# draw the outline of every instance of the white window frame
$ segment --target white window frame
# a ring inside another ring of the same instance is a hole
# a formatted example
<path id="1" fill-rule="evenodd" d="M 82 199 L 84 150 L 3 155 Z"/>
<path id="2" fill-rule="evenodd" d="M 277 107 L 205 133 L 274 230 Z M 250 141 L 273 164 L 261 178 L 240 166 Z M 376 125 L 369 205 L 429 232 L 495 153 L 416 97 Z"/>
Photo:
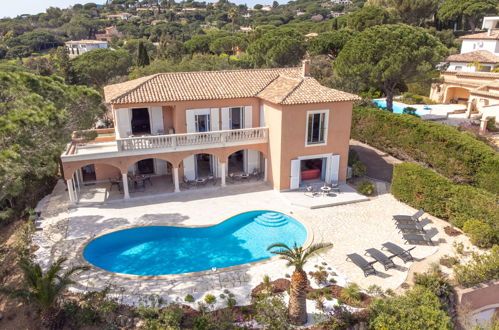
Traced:
<path id="1" fill-rule="evenodd" d="M 325 109 L 327 110 L 319 110 L 307 111 L 305 121 L 306 128 L 305 133 L 305 147 L 310 147 L 323 146 L 327 145 L 328 132 L 329 120 L 329 109 Z M 325 115 L 324 122 L 325 127 L 324 130 L 324 142 L 320 143 L 310 143 L 308 142 L 309 130 L 309 126 L 308 124 L 310 115 L 314 115 L 315 114 L 323 114 Z"/>

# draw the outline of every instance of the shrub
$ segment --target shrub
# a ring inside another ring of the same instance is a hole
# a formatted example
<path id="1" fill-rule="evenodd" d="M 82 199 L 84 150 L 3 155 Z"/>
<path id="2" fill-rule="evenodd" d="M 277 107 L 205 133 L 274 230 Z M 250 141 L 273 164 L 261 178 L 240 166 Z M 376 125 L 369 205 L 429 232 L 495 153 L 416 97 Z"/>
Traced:
<path id="1" fill-rule="evenodd" d="M 443 309 L 443 307 L 438 298 L 432 291 L 421 286 L 417 286 L 413 289 L 408 291 L 405 296 L 392 297 L 380 299 L 376 299 L 369 309 L 371 317 L 369 323 L 370 328 L 377 329 L 405 329 L 409 330 L 424 329 L 452 329 L 452 323 L 449 317 Z"/>
<path id="2" fill-rule="evenodd" d="M 395 165 L 392 179 L 391 192 L 396 198 L 416 208 L 421 208 L 433 215 L 447 220 L 457 227 L 468 233 L 473 243 L 481 247 L 488 247 L 499 243 L 499 223 L 496 218 L 499 211 L 497 196 L 485 190 L 473 187 L 453 184 L 450 180 L 420 165 L 412 163 L 403 163 Z"/>
<path id="3" fill-rule="evenodd" d="M 355 283 L 351 283 L 342 289 L 341 293 L 341 297 L 346 300 L 355 305 L 356 305 L 360 304 L 361 300 L 361 294 L 360 287 Z"/>
<path id="4" fill-rule="evenodd" d="M 360 161 L 360 159 L 357 152 L 353 149 L 350 148 L 349 150 L 348 159 L 348 166 L 352 166 L 355 162 Z"/>
<path id="5" fill-rule="evenodd" d="M 476 139 L 471 133 L 459 131 L 452 127 L 418 119 L 411 116 L 402 116 L 385 111 L 355 106 L 353 111 L 352 124 L 352 138 L 366 143 L 400 159 L 413 160 L 427 164 L 439 173 L 457 183 L 465 183 L 488 190 L 493 193 L 499 193 L 499 156 L 494 150 L 484 143 Z"/>
<path id="6" fill-rule="evenodd" d="M 206 294 L 204 298 L 204 300 L 207 304 L 211 305 L 215 303 L 216 301 L 216 297 L 214 295 L 210 294 Z"/>
<path id="7" fill-rule="evenodd" d="M 287 307 L 282 295 L 278 294 L 278 295 L 262 297 L 258 298 L 257 299 L 254 305 L 255 315 L 255 319 L 259 325 L 264 326 L 268 329 L 285 329 L 289 328 L 288 321 Z"/>
<path id="8" fill-rule="evenodd" d="M 191 295 L 189 294 L 185 296 L 184 300 L 187 302 L 191 303 L 195 301 L 194 297 Z"/>
<path id="9" fill-rule="evenodd" d="M 367 168 L 366 167 L 361 161 L 357 160 L 352 165 L 352 175 L 355 177 L 363 177 L 366 173 Z"/>
<path id="10" fill-rule="evenodd" d="M 447 255 L 443 257 L 441 257 L 439 262 L 440 264 L 448 268 L 452 268 L 455 265 L 459 263 L 459 259 L 456 257 L 452 257 Z"/>
<path id="11" fill-rule="evenodd" d="M 323 270 L 316 270 L 318 271 L 310 272 L 309 271 L 309 275 L 315 280 L 317 284 L 322 285 L 326 285 L 328 281 L 327 282 L 328 275 L 327 271 Z"/>
<path id="12" fill-rule="evenodd" d="M 480 255 L 475 253 L 467 264 L 459 264 L 454 267 L 454 277 L 459 284 L 465 287 L 470 287 L 486 281 L 499 279 L 499 245 L 495 245 L 488 253 Z"/>
<path id="13" fill-rule="evenodd" d="M 368 181 L 363 181 L 359 183 L 357 187 L 357 191 L 362 194 L 365 195 L 369 196 L 374 194 L 375 190 L 375 185 L 372 183 Z"/>
<path id="14" fill-rule="evenodd" d="M 419 117 L 416 112 L 417 109 L 413 107 L 407 107 L 403 109 L 403 114 L 406 114 L 414 116 Z"/>
<path id="15" fill-rule="evenodd" d="M 499 131 L 499 129 L 496 125 L 496 121 L 495 118 L 492 118 L 487 121 L 486 128 L 489 132 L 495 132 Z"/>

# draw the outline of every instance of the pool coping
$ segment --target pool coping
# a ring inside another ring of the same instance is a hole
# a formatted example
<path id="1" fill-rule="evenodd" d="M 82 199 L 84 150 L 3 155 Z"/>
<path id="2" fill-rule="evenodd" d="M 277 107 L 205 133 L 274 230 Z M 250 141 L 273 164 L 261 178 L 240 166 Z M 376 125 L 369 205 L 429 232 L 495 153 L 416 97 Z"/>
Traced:
<path id="1" fill-rule="evenodd" d="M 101 271 L 109 275 L 116 276 L 122 278 L 137 280 L 171 280 L 208 275 L 213 275 L 226 272 L 240 270 L 253 266 L 273 262 L 278 260 L 282 260 L 280 256 L 272 256 L 272 257 L 248 263 L 221 268 L 217 268 L 216 270 L 208 270 L 195 272 L 176 274 L 154 275 L 137 275 L 113 272 L 104 269 L 96 266 L 88 261 L 86 259 L 83 255 L 84 250 L 89 243 L 95 239 L 118 231 L 135 228 L 160 226 L 167 227 L 194 228 L 203 228 L 216 226 L 240 214 L 255 211 L 264 211 L 262 210 L 253 210 L 238 213 L 226 218 L 223 220 L 214 224 L 206 225 L 182 225 L 160 224 L 141 225 L 127 226 L 105 231 L 97 235 L 93 235 L 86 239 L 80 246 L 77 251 L 76 258 L 79 262 L 93 270 Z M 308 224 L 285 212 L 274 210 L 264 210 L 267 211 L 282 213 L 292 218 L 300 223 L 307 230 L 307 238 L 302 247 L 306 248 L 310 246 L 314 240 L 314 234 L 313 230 Z"/>

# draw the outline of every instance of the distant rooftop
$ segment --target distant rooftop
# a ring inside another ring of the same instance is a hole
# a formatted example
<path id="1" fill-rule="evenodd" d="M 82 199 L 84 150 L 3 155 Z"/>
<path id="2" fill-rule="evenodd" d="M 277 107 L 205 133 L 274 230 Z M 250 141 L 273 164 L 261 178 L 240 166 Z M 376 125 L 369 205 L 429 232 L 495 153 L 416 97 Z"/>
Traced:
<path id="1" fill-rule="evenodd" d="M 73 41 L 74 40 L 65 42 L 65 44 L 107 44 L 107 41 L 95 40 L 79 40 Z"/>
<path id="2" fill-rule="evenodd" d="M 463 40 L 470 39 L 493 40 L 499 40 L 499 30 L 496 29 L 489 32 L 483 32 L 467 35 L 461 36 L 459 39 Z"/>
<path id="3" fill-rule="evenodd" d="M 491 64 L 499 63 L 499 56 L 497 56 L 488 51 L 484 50 L 475 51 L 461 54 L 456 54 L 448 56 L 446 59 L 447 62 L 456 62 L 471 63 L 475 62 L 482 63 L 493 63 Z"/>

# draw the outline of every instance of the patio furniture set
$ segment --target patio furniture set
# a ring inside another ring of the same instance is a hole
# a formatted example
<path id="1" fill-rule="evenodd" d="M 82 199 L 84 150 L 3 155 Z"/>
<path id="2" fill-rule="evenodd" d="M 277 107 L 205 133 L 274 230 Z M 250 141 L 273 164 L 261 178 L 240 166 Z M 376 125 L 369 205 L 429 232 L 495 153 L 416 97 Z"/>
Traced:
<path id="1" fill-rule="evenodd" d="M 321 186 L 321 187 L 317 189 L 317 186 L 313 185 L 307 185 L 305 189 L 305 195 L 311 197 L 320 197 L 320 196 L 324 197 L 328 196 L 332 197 L 336 196 L 336 194 L 340 193 L 340 189 L 338 184 L 325 184 Z"/>
<path id="2" fill-rule="evenodd" d="M 133 190 L 130 192 L 139 191 L 145 191 L 147 181 L 152 187 L 152 183 L 151 176 L 149 175 L 137 174 L 139 175 L 128 175 L 128 181 L 129 185 Z M 119 178 L 109 178 L 109 181 L 111 185 L 110 187 L 110 191 L 112 191 L 114 186 L 116 186 L 118 190 L 122 195 L 123 193 L 123 181 Z"/>
<path id="3" fill-rule="evenodd" d="M 373 265 L 379 263 L 384 267 L 385 271 L 397 267 L 392 259 L 398 256 L 404 263 L 415 260 L 410 253 L 415 247 L 405 249 L 391 242 L 384 242 L 381 247 L 391 253 L 390 257 L 378 249 L 372 248 L 366 249 L 365 254 L 370 256 L 375 261 L 368 261 L 362 256 L 356 253 L 348 254 L 346 260 L 352 262 L 364 271 L 364 276 L 375 275 L 377 273 Z M 434 244 L 431 238 L 438 233 L 436 228 L 427 231 L 423 228 L 431 222 L 428 218 L 420 219 L 424 215 L 425 211 L 421 209 L 413 215 L 396 215 L 392 217 L 396 222 L 396 226 L 403 235 L 403 237 L 407 244 L 412 241 L 415 244 Z"/>
<path id="4" fill-rule="evenodd" d="M 240 182 L 247 182 L 253 179 L 257 181 L 262 179 L 262 174 L 259 170 L 255 170 L 251 173 L 242 172 L 240 173 L 230 173 L 226 178 L 226 182 L 232 184 Z M 209 183 L 216 185 L 218 181 L 216 177 L 211 174 L 211 175 L 193 180 L 189 180 L 184 176 L 183 183 L 182 181 L 181 187 L 186 189 L 205 186 Z"/>

